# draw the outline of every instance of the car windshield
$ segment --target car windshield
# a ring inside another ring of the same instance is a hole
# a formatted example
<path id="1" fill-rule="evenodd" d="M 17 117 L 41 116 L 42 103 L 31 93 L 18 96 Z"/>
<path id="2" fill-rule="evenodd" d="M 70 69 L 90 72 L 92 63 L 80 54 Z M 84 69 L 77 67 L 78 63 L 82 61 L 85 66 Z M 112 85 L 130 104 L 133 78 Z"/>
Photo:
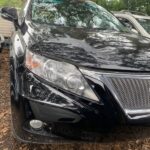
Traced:
<path id="1" fill-rule="evenodd" d="M 78 0 L 33 0 L 32 5 L 32 21 L 45 24 L 55 25 L 67 27 L 84 28 L 88 28 L 92 29 L 96 28 L 104 30 L 126 31 L 125 27 L 113 16 L 113 15 L 103 8 L 95 3 L 90 1 Z"/>
<path id="2" fill-rule="evenodd" d="M 138 21 L 146 31 L 150 34 L 150 19 L 145 19 L 141 18 L 136 20 L 138 20 Z"/>

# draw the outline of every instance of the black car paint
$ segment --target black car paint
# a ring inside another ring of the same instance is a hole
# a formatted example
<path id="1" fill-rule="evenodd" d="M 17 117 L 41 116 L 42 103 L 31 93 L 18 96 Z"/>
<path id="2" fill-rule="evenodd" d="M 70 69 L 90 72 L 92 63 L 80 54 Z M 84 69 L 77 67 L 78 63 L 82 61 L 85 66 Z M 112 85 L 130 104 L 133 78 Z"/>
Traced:
<path id="1" fill-rule="evenodd" d="M 14 135 L 19 139 L 25 142 L 25 141 L 37 143 L 49 143 L 59 141 L 67 141 L 64 137 L 70 137 L 78 139 L 88 140 L 88 136 L 82 136 L 87 133 L 85 129 L 90 132 L 96 129 L 102 130 L 110 128 L 121 123 L 143 123 L 148 122 L 149 118 L 143 118 L 135 120 L 132 122 L 123 112 L 116 101 L 112 91 L 103 82 L 88 76 L 85 76 L 86 79 L 96 93 L 99 98 L 100 102 L 94 102 L 69 93 L 50 84 L 29 71 L 25 66 L 24 61 L 25 61 L 26 49 L 38 54 L 45 56 L 45 57 L 68 62 L 74 64 L 78 67 L 93 68 L 92 70 L 118 71 L 125 71 L 128 75 L 130 71 L 150 71 L 149 58 L 150 42 L 148 39 L 129 33 L 120 33 L 109 31 L 90 30 L 84 29 L 65 28 L 36 24 L 30 21 L 26 15 L 22 16 L 25 17 L 25 21 L 12 37 L 12 45 L 10 51 L 10 61 L 11 83 L 11 92 L 12 120 Z M 57 102 L 57 96 L 60 95 L 59 100 L 62 99 L 67 102 L 67 98 L 71 99 L 73 106 L 61 107 L 52 105 L 45 100 L 48 95 L 47 93 L 51 93 L 50 96 L 53 96 L 53 103 Z M 46 123 L 42 131 L 34 131 L 29 125 L 29 121 L 32 119 L 40 119 Z M 35 87 L 39 93 L 35 95 L 30 90 L 29 85 L 31 85 Z M 27 14 L 30 3 L 28 1 L 24 14 Z M 56 113 L 52 114 L 51 108 Z"/>
<path id="2" fill-rule="evenodd" d="M 71 62 L 72 64 L 76 64 L 77 66 L 92 67 L 98 69 L 109 69 L 113 70 L 132 71 L 150 71 L 149 59 L 150 57 L 150 40 L 135 34 L 122 32 L 122 33 L 111 31 L 90 30 L 86 29 L 68 28 L 58 27 L 54 26 L 50 27 L 46 25 L 44 26 L 39 24 L 29 23 L 29 34 L 33 38 L 35 42 L 30 49 L 37 53 L 41 53 L 47 57 Z"/>

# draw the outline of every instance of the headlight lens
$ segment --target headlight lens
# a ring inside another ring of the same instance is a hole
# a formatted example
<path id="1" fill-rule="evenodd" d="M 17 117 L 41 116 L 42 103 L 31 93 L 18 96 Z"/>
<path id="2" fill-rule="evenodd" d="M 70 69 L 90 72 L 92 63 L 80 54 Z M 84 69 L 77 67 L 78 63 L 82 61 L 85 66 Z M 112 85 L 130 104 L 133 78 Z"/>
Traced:
<path id="1" fill-rule="evenodd" d="M 81 96 L 92 100 L 99 101 L 93 90 L 91 88 L 78 69 L 73 65 L 69 64 L 65 62 L 61 62 L 45 58 L 45 57 L 35 54 L 29 51 L 27 51 L 26 60 L 26 67 L 35 74 L 53 84 L 61 88 Z"/>

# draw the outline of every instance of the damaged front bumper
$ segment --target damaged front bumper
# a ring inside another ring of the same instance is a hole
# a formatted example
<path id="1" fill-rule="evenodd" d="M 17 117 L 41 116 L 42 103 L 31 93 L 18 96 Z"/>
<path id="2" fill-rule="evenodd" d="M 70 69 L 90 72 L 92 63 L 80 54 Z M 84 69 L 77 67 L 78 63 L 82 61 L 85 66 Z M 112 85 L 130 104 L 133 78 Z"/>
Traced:
<path id="1" fill-rule="evenodd" d="M 106 105 L 102 102 L 103 97 L 107 98 L 102 88 L 96 89 L 104 93 L 100 102 L 95 102 L 87 100 L 57 88 L 50 85 L 47 82 L 33 74 L 25 68 L 22 74 L 20 71 L 17 82 L 18 88 L 14 88 L 13 84 L 13 80 L 12 78 L 11 95 L 12 119 L 13 128 L 14 134 L 17 138 L 24 142 L 41 143 L 48 143 L 55 142 L 59 141 L 66 142 L 71 139 L 82 140 L 89 140 L 97 138 L 94 135 L 99 131 L 101 132 L 111 128 L 117 121 L 116 111 L 112 105 L 112 104 L 105 101 Z M 43 125 L 41 130 L 36 130 L 30 126 L 30 121 L 37 120 L 42 121 Z"/>
<path id="2" fill-rule="evenodd" d="M 99 98 L 99 102 L 91 101 L 78 96 L 53 86 L 46 81 L 40 78 L 23 67 L 20 71 L 18 69 L 18 78 L 17 82 L 13 79 L 13 75 L 11 75 L 11 98 L 12 116 L 12 120 L 14 135 L 23 142 L 42 143 L 68 142 L 76 140 L 83 140 L 95 141 L 101 133 L 107 131 L 116 125 L 121 124 L 129 123 L 130 124 L 137 124 L 150 123 L 149 112 L 146 108 L 150 105 L 143 105 L 148 101 L 145 97 L 145 103 L 138 101 L 137 96 L 132 94 L 128 95 L 125 93 L 130 93 L 131 89 L 137 93 L 139 93 L 135 90 L 141 91 L 144 87 L 146 90 L 147 81 L 149 78 L 137 75 L 137 77 L 129 75 L 112 74 L 100 73 L 94 74 L 94 78 L 92 75 L 86 73 L 85 77 L 88 83 L 93 87 L 95 92 Z M 30 125 L 30 122 L 35 120 L 39 120 L 44 124 L 40 130 L 37 130 Z M 141 106 L 142 103 L 144 108 L 141 114 L 141 110 L 136 108 Z M 136 88 L 137 83 L 142 85 Z M 124 98 L 128 102 L 124 104 Z M 126 108 L 130 108 L 130 111 L 126 111 Z M 131 102 L 127 97 L 132 98 Z M 13 86 L 15 82 L 17 86 Z M 137 101 L 139 103 L 134 103 Z M 126 84 L 126 87 L 123 86 Z M 145 95 L 146 98 L 146 92 Z"/>

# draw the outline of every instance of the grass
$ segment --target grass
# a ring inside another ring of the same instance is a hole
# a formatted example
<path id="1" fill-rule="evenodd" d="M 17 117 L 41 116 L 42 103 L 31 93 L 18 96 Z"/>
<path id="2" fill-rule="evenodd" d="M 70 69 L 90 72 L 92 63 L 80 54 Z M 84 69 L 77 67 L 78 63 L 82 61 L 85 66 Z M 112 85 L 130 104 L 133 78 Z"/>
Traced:
<path id="1" fill-rule="evenodd" d="M 24 0 L 0 0 L 0 7 L 6 7 L 4 6 L 13 7 L 20 8 L 22 5 L 22 1 Z"/>

